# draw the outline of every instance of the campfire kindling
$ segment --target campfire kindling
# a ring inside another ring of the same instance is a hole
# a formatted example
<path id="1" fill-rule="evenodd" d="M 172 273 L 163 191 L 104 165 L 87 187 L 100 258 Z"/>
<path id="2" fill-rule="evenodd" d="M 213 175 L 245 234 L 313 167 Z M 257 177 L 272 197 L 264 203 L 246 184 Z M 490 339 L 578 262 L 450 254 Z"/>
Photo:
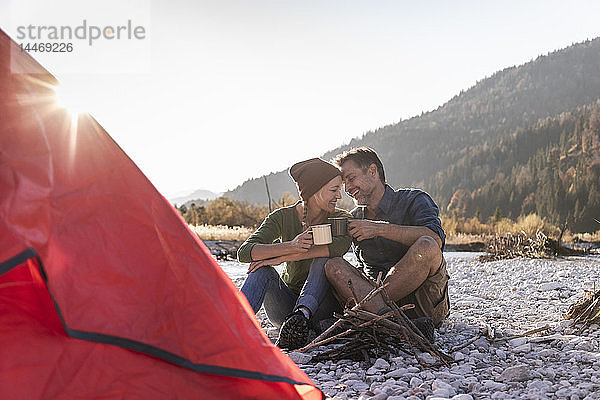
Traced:
<path id="1" fill-rule="evenodd" d="M 319 360 L 336 360 L 347 359 L 368 361 L 370 356 L 379 357 L 385 354 L 396 354 L 400 351 L 413 355 L 421 362 L 417 354 L 417 350 L 430 354 L 445 364 L 452 361 L 451 357 L 438 349 L 436 345 L 427 340 L 421 332 L 405 314 L 404 311 L 415 306 L 411 304 L 400 307 L 390 300 L 385 290 L 386 285 L 381 283 L 381 273 L 377 281 L 373 283 L 375 288 L 361 300 L 358 300 L 354 292 L 351 281 L 347 282 L 354 295 L 354 306 L 346 308 L 342 315 L 336 315 L 337 321 L 309 344 L 297 351 L 304 352 L 335 341 L 342 344 L 332 349 L 319 354 L 312 359 Z M 363 310 L 363 305 L 380 293 L 390 310 L 380 316 Z"/>

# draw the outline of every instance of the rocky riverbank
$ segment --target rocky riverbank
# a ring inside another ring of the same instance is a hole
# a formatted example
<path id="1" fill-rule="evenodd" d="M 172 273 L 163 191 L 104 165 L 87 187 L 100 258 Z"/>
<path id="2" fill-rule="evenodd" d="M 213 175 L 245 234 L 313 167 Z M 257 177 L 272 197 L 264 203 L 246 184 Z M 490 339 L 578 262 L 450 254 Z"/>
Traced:
<path id="1" fill-rule="evenodd" d="M 584 294 L 584 290 L 593 290 L 595 282 L 600 283 L 600 255 L 551 259 L 516 259 L 482 263 L 470 254 L 453 253 L 447 256 L 450 281 L 451 315 L 436 332 L 436 344 L 456 361 L 445 366 L 428 354 L 419 355 L 420 363 L 414 356 L 402 353 L 361 363 L 348 360 L 319 362 L 311 361 L 315 354 L 323 352 L 325 348 L 317 348 L 306 354 L 293 352 L 289 354 L 329 398 L 338 399 L 487 399 L 521 398 L 528 399 L 600 399 L 600 330 L 597 325 L 581 331 L 562 318 L 569 306 Z M 277 337 L 277 330 L 271 326 L 262 313 L 258 315 L 271 338 Z M 518 337 L 524 332 L 547 326 L 550 328 L 531 335 Z"/>

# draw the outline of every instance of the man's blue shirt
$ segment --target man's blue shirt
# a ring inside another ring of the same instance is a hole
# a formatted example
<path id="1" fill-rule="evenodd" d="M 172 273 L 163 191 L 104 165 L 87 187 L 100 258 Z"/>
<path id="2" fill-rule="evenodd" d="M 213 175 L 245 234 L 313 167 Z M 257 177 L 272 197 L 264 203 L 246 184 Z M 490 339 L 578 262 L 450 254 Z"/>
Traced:
<path id="1" fill-rule="evenodd" d="M 398 225 L 427 227 L 439 235 L 442 242 L 442 250 L 445 243 L 445 235 L 439 217 L 439 209 L 433 200 L 426 192 L 416 189 L 400 189 L 396 191 L 386 184 L 384 194 L 378 206 L 374 220 L 385 221 Z M 383 276 L 405 255 L 409 247 L 401 243 L 380 237 L 377 237 L 353 243 L 354 251 L 365 272 L 375 279 L 380 271 L 383 271 Z M 356 208 L 351 214 L 356 215 Z"/>

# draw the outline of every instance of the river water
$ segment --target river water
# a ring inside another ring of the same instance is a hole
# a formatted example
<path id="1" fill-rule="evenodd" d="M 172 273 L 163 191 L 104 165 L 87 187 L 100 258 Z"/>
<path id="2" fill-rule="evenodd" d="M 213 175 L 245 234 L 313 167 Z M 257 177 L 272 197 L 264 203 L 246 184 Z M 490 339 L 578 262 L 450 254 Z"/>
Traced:
<path id="1" fill-rule="evenodd" d="M 234 282 L 239 279 L 245 277 L 248 267 L 248 263 L 241 263 L 237 261 L 227 261 L 219 260 L 218 263 L 224 271 Z M 450 263 L 454 260 L 459 259 L 473 259 L 485 253 L 473 252 L 444 252 L 444 256 L 447 262 Z M 351 252 L 349 252 L 343 257 L 354 265 L 357 265 L 355 255 Z M 275 267 L 280 273 L 283 268 L 283 264 Z"/>

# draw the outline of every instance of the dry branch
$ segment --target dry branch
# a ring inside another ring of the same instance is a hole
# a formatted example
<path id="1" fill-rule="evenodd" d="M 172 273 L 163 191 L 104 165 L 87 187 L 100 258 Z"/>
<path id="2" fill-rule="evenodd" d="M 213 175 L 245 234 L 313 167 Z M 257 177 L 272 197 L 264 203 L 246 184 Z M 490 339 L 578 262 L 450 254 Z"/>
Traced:
<path id="1" fill-rule="evenodd" d="M 380 356 L 387 353 L 397 353 L 397 350 L 405 351 L 401 346 L 409 346 L 412 352 L 416 357 L 416 350 L 429 353 L 436 357 L 444 363 L 452 360 L 449 356 L 440 351 L 435 345 L 427 340 L 403 312 L 415 306 L 411 304 L 401 307 L 390 301 L 385 289 L 387 285 L 379 279 L 374 288 L 362 300 L 357 301 L 351 282 L 348 283 L 356 303 L 351 309 L 347 309 L 331 327 L 309 344 L 298 351 L 305 352 L 316 347 L 336 341 L 346 341 L 338 347 L 315 356 L 316 360 L 330 359 L 334 360 L 345 359 L 368 359 L 369 355 Z M 371 299 L 380 293 L 390 310 L 382 315 L 377 315 L 364 310 L 363 306 Z M 341 332 L 335 333 L 336 329 Z"/>
<path id="2" fill-rule="evenodd" d="M 594 292 L 590 291 L 586 291 L 583 297 L 570 306 L 565 317 L 574 321 L 574 324 L 582 324 L 581 331 L 593 324 L 600 324 L 600 290 Z"/>

